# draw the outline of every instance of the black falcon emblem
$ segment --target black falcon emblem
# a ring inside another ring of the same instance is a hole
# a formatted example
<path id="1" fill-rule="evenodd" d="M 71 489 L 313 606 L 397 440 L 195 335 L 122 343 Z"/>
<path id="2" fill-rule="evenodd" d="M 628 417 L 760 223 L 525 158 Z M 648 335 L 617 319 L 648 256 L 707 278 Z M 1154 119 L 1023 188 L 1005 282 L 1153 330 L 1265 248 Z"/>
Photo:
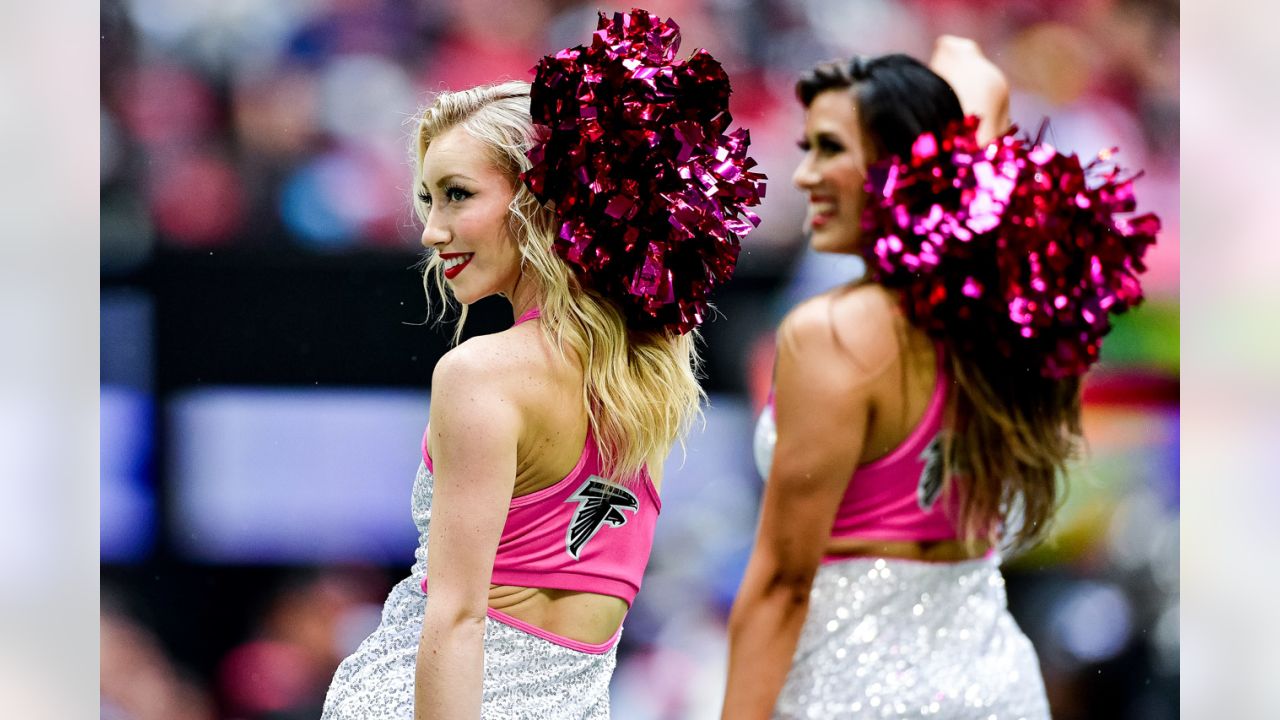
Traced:
<path id="1" fill-rule="evenodd" d="M 917 487 L 917 502 L 920 509 L 927 512 L 931 510 L 937 500 L 943 485 L 945 467 L 942 450 L 941 434 L 934 437 L 918 458 L 925 462 Z"/>
<path id="2" fill-rule="evenodd" d="M 635 512 L 639 509 L 637 497 L 627 489 L 611 483 L 596 475 L 592 475 L 565 501 L 578 503 L 566 532 L 567 551 L 576 561 L 583 546 L 606 524 L 615 527 L 623 526 L 629 520 L 624 510 Z"/>

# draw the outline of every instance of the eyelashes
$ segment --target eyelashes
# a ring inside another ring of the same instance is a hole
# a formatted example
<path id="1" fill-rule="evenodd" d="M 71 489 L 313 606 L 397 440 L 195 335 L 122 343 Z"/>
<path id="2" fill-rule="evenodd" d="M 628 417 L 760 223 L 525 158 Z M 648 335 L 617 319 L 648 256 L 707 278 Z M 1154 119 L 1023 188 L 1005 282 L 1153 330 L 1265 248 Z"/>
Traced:
<path id="1" fill-rule="evenodd" d="M 845 147 L 839 143 L 826 137 L 819 137 L 817 144 L 819 152 L 825 154 L 832 154 L 844 151 Z M 808 152 L 813 148 L 813 144 L 807 139 L 802 139 L 796 143 L 800 150 L 804 152 Z"/>
<path id="2" fill-rule="evenodd" d="M 472 193 L 458 186 L 448 186 L 444 192 L 446 198 L 453 202 L 460 202 L 472 196 Z"/>
<path id="3" fill-rule="evenodd" d="M 445 188 L 443 192 L 444 197 L 451 202 L 461 202 L 471 197 L 475 194 L 456 185 L 452 185 Z M 432 203 L 432 197 L 427 193 L 423 191 L 418 191 L 417 196 L 418 200 L 425 205 L 430 206 Z"/>

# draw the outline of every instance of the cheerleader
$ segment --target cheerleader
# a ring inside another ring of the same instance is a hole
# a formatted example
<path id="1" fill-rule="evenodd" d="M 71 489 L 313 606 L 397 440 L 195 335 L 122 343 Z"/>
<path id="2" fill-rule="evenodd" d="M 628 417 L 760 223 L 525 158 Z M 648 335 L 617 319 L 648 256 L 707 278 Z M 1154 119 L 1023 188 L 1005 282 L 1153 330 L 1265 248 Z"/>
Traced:
<path id="1" fill-rule="evenodd" d="M 696 379 L 695 330 L 706 308 L 706 293 L 732 271 L 742 225 L 736 222 L 745 205 L 758 203 L 758 176 L 748 170 L 745 137 L 724 132 L 727 77 L 707 70 L 705 53 L 676 62 L 677 27 L 635 11 L 601 22 L 593 44 L 544 57 L 534 83 L 511 82 L 440 94 L 421 117 L 417 134 L 416 204 L 429 257 L 427 272 L 461 308 L 497 294 L 510 301 L 515 325 L 506 331 L 470 339 L 448 352 L 434 368 L 429 422 L 412 493 L 412 514 L 421 534 L 412 571 L 387 597 L 380 625 L 336 671 L 323 709 L 324 720 L 384 720 L 418 718 L 589 719 L 609 717 L 609 686 L 624 618 L 640 587 L 661 506 L 662 462 L 704 400 Z M 714 161 L 723 180 L 721 194 L 704 192 L 702 166 Z M 687 221 L 678 229 L 669 220 L 675 214 Z M 655 92 L 654 76 L 667 81 Z"/>
<path id="2" fill-rule="evenodd" d="M 997 547 L 1024 546 L 1042 537 L 1057 503 L 1056 483 L 1080 435 L 1079 377 L 1095 358 L 1108 316 L 1138 302 L 1142 252 L 1153 240 L 1155 218 L 1125 219 L 1129 181 L 1111 172 L 1090 185 L 1078 160 L 1004 134 L 1007 91 L 1002 77 L 972 43 L 947 37 L 933 60 L 938 72 L 902 54 L 820 64 L 797 83 L 797 96 L 806 109 L 801 161 L 792 181 L 809 198 L 808 223 L 816 251 L 861 254 L 868 268 L 865 278 L 807 300 L 789 313 L 778 330 L 773 394 L 759 422 L 757 455 L 767 478 L 755 546 L 729 620 L 730 656 L 723 715 L 726 720 L 863 717 L 1048 718 L 1049 710 L 1034 648 L 1009 615 Z M 984 118 L 967 117 L 953 83 Z"/>

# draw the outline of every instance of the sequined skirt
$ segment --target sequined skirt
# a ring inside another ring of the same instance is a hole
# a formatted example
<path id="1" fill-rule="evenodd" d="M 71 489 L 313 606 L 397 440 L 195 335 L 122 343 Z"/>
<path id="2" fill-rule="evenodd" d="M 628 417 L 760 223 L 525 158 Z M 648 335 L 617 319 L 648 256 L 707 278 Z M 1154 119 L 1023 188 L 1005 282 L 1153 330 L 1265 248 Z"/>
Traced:
<path id="1" fill-rule="evenodd" d="M 572 650 L 487 618 L 484 639 L 485 646 L 482 715 L 486 720 L 596 720 L 609 718 L 609 684 L 616 662 L 616 645 L 605 654 L 594 655 Z M 321 720 L 412 720 L 416 658 L 426 597 L 420 590 L 420 579 L 409 577 L 395 586 L 385 602 L 379 627 L 338 667 L 327 694 Z"/>
<path id="2" fill-rule="evenodd" d="M 773 715 L 780 719 L 816 719 L 925 717 L 930 718 L 1034 720 L 1050 717 L 1038 660 L 1031 645 L 1008 612 L 1004 582 L 995 557 L 950 563 L 854 558 L 821 566 L 812 589 L 809 609 L 789 674 Z"/>

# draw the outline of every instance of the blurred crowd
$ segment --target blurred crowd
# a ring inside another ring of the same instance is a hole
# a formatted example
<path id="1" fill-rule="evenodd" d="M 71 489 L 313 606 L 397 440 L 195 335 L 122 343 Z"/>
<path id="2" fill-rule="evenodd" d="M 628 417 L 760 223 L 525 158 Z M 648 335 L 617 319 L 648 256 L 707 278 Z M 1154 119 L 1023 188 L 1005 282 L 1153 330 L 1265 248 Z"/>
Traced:
<path id="1" fill-rule="evenodd" d="M 1112 339 L 1085 411 L 1091 449 L 1075 476 L 1053 540 L 1007 566 L 1011 608 L 1039 651 L 1057 718 L 1176 718 L 1178 710 L 1178 306 L 1179 9 L 1176 0 L 906 0 L 660 0 L 642 6 L 682 26 L 682 56 L 700 46 L 711 50 L 732 77 L 734 123 L 751 128 L 752 151 L 770 183 L 759 229 L 746 238 L 737 276 L 778 290 L 755 308 L 765 312 L 741 337 L 745 395 L 721 398 L 720 429 L 739 426 L 739 436 L 696 438 L 666 506 L 644 591 L 628 621 L 613 691 L 618 720 L 716 717 L 723 674 L 724 620 L 749 550 L 760 484 L 746 457 L 739 468 L 700 459 L 726 456 L 713 447 L 745 439 L 768 374 L 768 327 L 793 301 L 853 276 L 857 263 L 819 261 L 802 249 L 803 198 L 789 187 L 802 113 L 791 91 L 797 75 L 820 59 L 898 51 L 926 58 L 938 33 L 972 36 L 1011 79 L 1013 119 L 1033 134 L 1050 117 L 1045 137 L 1060 148 L 1088 155 L 1116 145 L 1122 165 L 1146 171 L 1137 188 L 1142 208 L 1161 214 L 1165 229 L 1148 258 L 1147 305 Z M 101 232 L 104 293 L 143 284 L 157 254 L 229 251 L 261 259 L 363 252 L 403 255 L 411 264 L 419 234 L 409 204 L 414 119 L 434 91 L 508 78 L 528 79 L 537 57 L 587 39 L 598 12 L 630 8 L 554 0 L 436 2 L 377 0 L 105 0 L 101 7 Z M 156 590 L 145 561 L 105 569 L 101 616 L 102 718 L 114 720 L 280 720 L 317 717 L 326 684 L 337 664 L 375 624 L 384 593 L 409 567 L 275 567 L 226 580 L 213 603 Z M 163 546 L 157 551 L 169 570 L 184 563 Z M 411 469 L 405 475 L 405 518 Z"/>
<path id="2" fill-rule="evenodd" d="M 527 78 L 540 55 L 582 42 L 593 28 L 598 5 L 564 0 L 442 2 L 374 0 L 314 0 L 166 3 L 149 0 L 109 0 L 102 5 L 101 189 L 104 270 L 122 270 L 144 262 L 156 242 L 183 248 L 292 245 L 320 252 L 359 247 L 411 250 L 417 234 L 409 211 L 410 139 L 416 110 L 426 105 L 433 91 L 510 78 Z M 788 191 L 801 110 L 791 94 L 796 76 L 817 61 L 841 56 L 900 51 L 927 58 L 933 38 L 944 32 L 974 37 L 1007 73 L 1013 86 L 1013 119 L 1030 132 L 1051 116 L 1050 141 L 1086 155 L 1119 145 L 1123 165 L 1147 170 L 1141 196 L 1166 218 L 1166 230 L 1154 255 L 1153 289 L 1171 296 L 1176 291 L 1178 114 L 1178 7 L 1175 0 L 1091 0 L 1075 3 L 1004 0 L 663 0 L 646 5 L 653 14 L 674 16 L 682 28 L 684 52 L 706 46 L 724 63 L 734 85 L 731 107 L 736 121 L 752 130 L 752 152 L 772 181 L 761 228 L 747 236 L 742 273 L 779 273 L 800 244 L 801 196 Z"/>

